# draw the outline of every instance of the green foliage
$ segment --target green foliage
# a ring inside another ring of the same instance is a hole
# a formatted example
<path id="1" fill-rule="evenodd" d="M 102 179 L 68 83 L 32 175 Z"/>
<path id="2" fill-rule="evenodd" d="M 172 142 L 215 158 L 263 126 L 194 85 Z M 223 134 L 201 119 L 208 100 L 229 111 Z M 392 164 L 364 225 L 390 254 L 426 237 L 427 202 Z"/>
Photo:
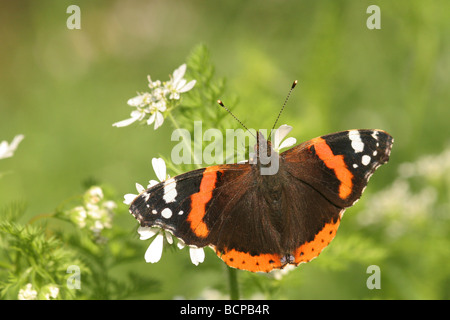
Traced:
<path id="1" fill-rule="evenodd" d="M 130 268 L 118 277 L 114 271 L 137 260 L 139 246 L 135 242 L 135 237 L 131 236 L 130 229 L 123 226 L 120 222 L 126 214 L 123 210 L 114 213 L 114 224 L 104 224 L 104 204 L 113 200 L 104 200 L 102 188 L 96 186 L 90 188 L 82 195 L 69 199 L 62 204 L 52 213 L 36 216 L 27 223 L 21 223 L 19 219 L 25 207 L 19 203 L 6 206 L 2 213 L 3 219 L 0 223 L 0 244 L 2 248 L 0 256 L 0 295 L 4 299 L 30 298 L 30 292 L 35 292 L 30 299 L 117 299 L 134 298 L 147 294 L 149 290 L 156 292 L 160 289 L 157 281 L 145 275 L 138 275 Z M 81 288 L 74 288 L 67 284 L 73 276 L 70 270 L 71 265 L 79 268 Z M 74 216 L 74 208 L 79 208 L 84 206 L 88 208 L 86 220 L 81 220 Z M 50 293 L 55 286 L 57 290 L 53 297 Z"/>
<path id="2" fill-rule="evenodd" d="M 208 49 L 205 45 L 199 45 L 192 50 L 187 60 L 188 67 L 186 76 L 188 80 L 196 79 L 196 84 L 194 88 L 182 96 L 180 104 L 169 113 L 169 118 L 176 129 L 183 129 L 189 132 L 190 141 L 184 141 L 189 144 L 189 150 L 194 150 L 194 144 L 201 150 L 204 150 L 207 144 L 221 143 L 217 141 L 208 142 L 198 134 L 203 134 L 209 128 L 214 128 L 219 130 L 224 134 L 227 129 L 234 129 L 239 126 L 238 122 L 231 117 L 223 108 L 219 106 L 218 101 L 228 96 L 226 92 L 226 82 L 224 78 L 215 78 L 215 69 L 211 61 L 210 53 Z M 177 174 L 200 167 L 198 165 L 181 163 L 181 164 L 174 166 L 168 158 L 163 156 L 169 168 Z M 195 127 L 194 120 L 201 120 L 201 133 L 195 133 Z M 237 100 L 234 96 L 228 99 L 231 105 L 235 105 Z M 224 157 L 223 153 L 217 155 Z M 221 146 L 220 151 L 225 150 Z"/>
<path id="3" fill-rule="evenodd" d="M 68 276 L 66 272 L 68 266 L 74 264 L 82 266 L 82 262 L 78 259 L 75 250 L 65 245 L 62 239 L 52 236 L 48 236 L 44 229 L 28 224 L 24 225 L 16 221 L 18 212 L 8 207 L 9 219 L 0 222 L 0 242 L 3 249 L 0 256 L 0 260 L 2 279 L 7 279 L 0 282 L 1 293 L 1 297 L 5 299 L 14 299 L 18 297 L 19 290 L 24 287 L 27 283 L 31 283 L 33 287 L 38 289 L 38 298 L 43 299 L 46 292 L 45 288 L 51 285 L 58 287 L 60 293 L 59 297 L 63 299 L 74 298 L 76 293 L 67 289 L 64 285 Z"/>

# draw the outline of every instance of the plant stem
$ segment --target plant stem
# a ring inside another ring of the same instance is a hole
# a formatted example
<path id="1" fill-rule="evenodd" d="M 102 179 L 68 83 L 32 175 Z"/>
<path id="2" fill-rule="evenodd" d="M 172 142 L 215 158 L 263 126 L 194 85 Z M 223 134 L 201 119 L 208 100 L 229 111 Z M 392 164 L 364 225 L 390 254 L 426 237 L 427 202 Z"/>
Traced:
<path id="1" fill-rule="evenodd" d="M 233 300 L 239 300 L 239 289 L 237 279 L 237 269 L 229 267 L 227 267 L 228 271 L 229 282 L 230 292 L 230 299 Z"/>

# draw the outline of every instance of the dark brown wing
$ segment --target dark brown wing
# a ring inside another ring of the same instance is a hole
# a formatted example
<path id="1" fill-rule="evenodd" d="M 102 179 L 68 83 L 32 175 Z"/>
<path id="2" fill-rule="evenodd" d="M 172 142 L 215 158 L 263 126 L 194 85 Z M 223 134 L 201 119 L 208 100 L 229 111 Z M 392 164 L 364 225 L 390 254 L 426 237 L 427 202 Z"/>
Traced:
<path id="1" fill-rule="evenodd" d="M 282 267 L 280 251 L 280 235 L 270 222 L 270 209 L 262 199 L 254 173 L 253 166 L 249 164 L 236 164 L 214 166 L 189 172 L 164 181 L 140 194 L 133 202 L 130 207 L 130 211 L 143 226 L 149 227 L 156 226 L 169 230 L 178 238 L 188 245 L 200 247 L 209 246 L 213 247 L 218 255 L 230 266 L 253 271 L 270 271 L 273 267 Z M 241 266 L 243 260 L 246 266 Z"/>
<path id="2" fill-rule="evenodd" d="M 287 203 L 284 217 L 288 221 L 284 235 L 284 247 L 289 248 L 291 253 L 290 259 L 296 264 L 309 261 L 314 258 L 328 245 L 335 235 L 345 208 L 352 206 L 361 196 L 371 176 L 378 167 L 388 161 L 393 141 L 392 137 L 384 131 L 378 130 L 350 130 L 319 137 L 301 144 L 281 154 L 283 166 L 283 172 L 286 176 L 287 186 L 284 191 L 287 198 L 296 200 Z"/>

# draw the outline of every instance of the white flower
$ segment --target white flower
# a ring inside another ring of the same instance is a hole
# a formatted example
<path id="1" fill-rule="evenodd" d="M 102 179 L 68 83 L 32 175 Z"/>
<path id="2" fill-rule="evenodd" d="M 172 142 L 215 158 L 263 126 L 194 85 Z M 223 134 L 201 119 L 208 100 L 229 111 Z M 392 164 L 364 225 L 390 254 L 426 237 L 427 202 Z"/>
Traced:
<path id="1" fill-rule="evenodd" d="M 144 257 L 146 262 L 151 263 L 155 263 L 159 261 L 162 255 L 163 247 L 163 235 L 162 233 L 158 233 L 155 238 L 149 246 L 147 250 Z"/>
<path id="2" fill-rule="evenodd" d="M 161 258 L 163 249 L 164 236 L 169 244 L 173 244 L 173 239 L 171 234 L 169 232 L 157 227 L 139 227 L 138 232 L 141 240 L 146 240 L 156 235 L 156 236 L 151 243 L 146 251 L 144 258 L 146 262 L 150 263 L 154 263 L 158 262 Z"/>
<path id="3" fill-rule="evenodd" d="M 32 285 L 33 284 L 29 283 L 25 286 L 26 287 L 19 290 L 18 297 L 19 300 L 35 300 L 37 297 L 37 291 L 33 289 Z"/>
<path id="4" fill-rule="evenodd" d="M 197 266 L 200 263 L 204 262 L 205 254 L 203 248 L 199 248 L 192 246 L 190 246 L 189 250 L 192 263 Z"/>
<path id="5" fill-rule="evenodd" d="M 160 182 L 164 181 L 170 178 L 170 177 L 166 172 L 166 166 L 165 161 L 161 158 L 153 158 L 152 161 L 152 165 L 156 175 Z M 154 180 L 150 180 L 149 183 L 149 188 L 159 183 L 158 181 Z"/>
<path id="6" fill-rule="evenodd" d="M 57 286 L 53 285 L 51 286 L 49 286 L 50 293 L 50 297 L 52 298 L 56 298 L 58 296 L 59 292 L 59 288 Z"/>
<path id="7" fill-rule="evenodd" d="M 279 280 L 280 280 L 288 273 L 296 268 L 296 266 L 291 264 L 287 264 L 283 269 L 275 269 L 270 272 L 274 279 Z"/>
<path id="8" fill-rule="evenodd" d="M 99 203 L 103 198 L 103 192 L 101 188 L 97 186 L 93 186 L 87 191 L 85 195 L 87 199 L 85 200 L 90 203 L 95 204 Z"/>
<path id="9" fill-rule="evenodd" d="M 164 100 L 160 100 L 160 101 L 152 103 L 149 107 L 149 111 L 151 115 L 147 121 L 147 124 L 150 125 L 154 122 L 154 130 L 155 130 L 163 124 L 164 120 L 164 118 L 162 112 L 166 111 L 166 104 Z"/>
<path id="10" fill-rule="evenodd" d="M 163 249 L 164 237 L 169 244 L 173 244 L 173 237 L 170 232 L 165 230 L 158 227 L 139 227 L 138 232 L 140 235 L 140 240 L 147 240 L 153 237 L 155 237 L 151 243 L 145 253 L 144 258 L 147 263 L 154 263 L 158 262 L 161 258 Z M 194 246 L 189 246 L 190 257 L 193 264 L 197 266 L 200 263 L 204 262 L 205 254 L 203 248 L 198 248 Z M 179 239 L 177 245 L 180 249 L 184 248 L 184 242 Z"/>
<path id="11" fill-rule="evenodd" d="M 113 126 L 118 127 L 124 127 L 130 125 L 135 122 L 138 121 L 140 121 L 144 119 L 147 113 L 145 110 L 145 109 L 138 108 L 137 110 L 133 110 L 130 115 L 131 117 L 127 119 L 114 123 Z"/>
<path id="12" fill-rule="evenodd" d="M 292 137 L 288 138 L 281 143 L 281 142 L 289 133 L 292 129 L 292 127 L 288 125 L 282 125 L 274 132 L 273 137 L 273 142 L 272 147 L 278 154 L 281 149 L 287 148 L 295 144 L 296 143 L 296 139 Z"/>
<path id="13" fill-rule="evenodd" d="M 20 134 L 20 135 L 15 136 L 11 143 L 9 145 L 7 141 L 4 141 L 0 142 L 0 159 L 9 158 L 7 157 L 12 157 L 20 142 L 24 139 L 24 135 Z"/>
<path id="14" fill-rule="evenodd" d="M 105 200 L 104 197 L 103 190 L 97 186 L 93 186 L 84 193 L 82 205 L 77 206 L 66 212 L 71 221 L 76 224 L 81 228 L 87 228 L 97 235 L 105 228 L 112 228 L 112 222 L 114 210 L 117 206 L 115 202 L 110 200 Z"/>
<path id="15" fill-rule="evenodd" d="M 149 125 L 154 124 L 154 128 L 155 130 L 163 124 L 164 120 L 163 112 L 167 111 L 167 104 L 170 103 L 169 100 L 180 100 L 180 94 L 188 91 L 192 89 L 196 82 L 195 80 L 188 82 L 183 78 L 186 70 L 186 64 L 184 64 L 175 70 L 169 81 L 161 83 L 161 80 L 153 81 L 149 75 L 148 78 L 149 83 L 148 86 L 151 90 L 151 92 L 142 93 L 128 100 L 128 105 L 137 108 L 130 113 L 130 118 L 114 123 L 113 126 L 118 127 L 128 126 L 137 121 L 143 121 L 148 115 L 147 124 Z"/>
<path id="16" fill-rule="evenodd" d="M 154 158 L 153 157 L 152 162 L 153 169 L 157 177 L 160 181 L 160 182 L 164 181 L 169 178 L 170 178 L 170 176 L 166 174 L 166 166 L 165 161 L 161 158 Z M 137 183 L 136 184 L 136 188 L 138 192 L 138 194 L 133 194 L 129 193 L 124 195 L 124 199 L 123 203 L 124 203 L 128 205 L 132 205 L 131 204 L 137 196 L 146 190 L 141 184 Z M 150 180 L 147 189 L 159 183 L 158 181 L 154 180 Z"/>
<path id="17" fill-rule="evenodd" d="M 128 204 L 126 205 L 131 205 L 131 204 L 138 195 L 145 191 L 145 188 L 141 185 L 138 183 L 136 183 L 136 188 L 138 192 L 138 194 L 130 194 L 132 193 L 126 194 L 124 195 L 124 199 L 123 203 Z"/>
<path id="18" fill-rule="evenodd" d="M 75 224 L 76 223 L 80 228 L 84 228 L 86 226 L 86 222 L 87 214 L 86 209 L 82 206 L 78 206 L 74 208 L 69 212 L 69 216 Z"/>
<path id="19" fill-rule="evenodd" d="M 142 121 L 146 116 L 150 114 L 150 116 L 146 121 L 148 125 L 154 124 L 154 128 L 155 130 L 163 124 L 164 118 L 162 112 L 167 111 L 166 102 L 164 96 L 164 90 L 156 88 L 152 94 L 148 93 L 144 93 L 128 100 L 127 105 L 137 108 L 130 113 L 130 118 L 114 123 L 113 126 L 118 127 L 122 127 L 130 125 L 137 121 Z"/>
<path id="20" fill-rule="evenodd" d="M 159 80 L 157 80 L 153 82 L 151 79 L 150 75 L 147 76 L 149 83 L 148 87 L 152 89 L 156 88 L 160 88 L 161 86 L 161 81 Z"/>
<path id="21" fill-rule="evenodd" d="M 59 289 L 56 285 L 52 284 L 45 286 L 40 292 L 40 295 L 43 294 L 45 299 L 48 300 L 52 299 L 51 298 L 55 299 L 57 298 L 59 293 Z"/>
<path id="22" fill-rule="evenodd" d="M 166 88 L 169 92 L 169 99 L 177 100 L 180 99 L 180 93 L 186 92 L 190 90 L 195 86 L 196 80 L 192 80 L 188 83 L 186 79 L 183 78 L 186 70 L 186 64 L 183 64 L 178 68 L 174 71 L 173 76 L 170 81 L 164 84 Z"/>

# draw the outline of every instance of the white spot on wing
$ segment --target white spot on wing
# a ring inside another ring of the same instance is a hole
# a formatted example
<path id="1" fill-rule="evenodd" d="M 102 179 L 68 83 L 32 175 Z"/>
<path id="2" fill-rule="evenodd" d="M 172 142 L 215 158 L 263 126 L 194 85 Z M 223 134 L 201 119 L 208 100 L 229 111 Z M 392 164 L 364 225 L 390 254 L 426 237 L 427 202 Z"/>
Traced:
<path id="1" fill-rule="evenodd" d="M 173 179 L 169 179 L 164 182 L 164 193 L 163 198 L 166 203 L 169 203 L 174 202 L 177 195 L 176 187 L 176 183 L 174 179 L 172 178 Z"/>
<path id="2" fill-rule="evenodd" d="M 364 144 L 362 141 L 358 130 L 350 130 L 349 133 L 349 138 L 351 141 L 351 145 L 355 152 L 358 153 L 363 151 L 364 149 Z"/>
<path id="3" fill-rule="evenodd" d="M 370 163 L 371 159 L 370 156 L 366 155 L 363 155 L 362 158 L 361 163 L 366 166 Z"/>
<path id="4" fill-rule="evenodd" d="M 374 139 L 377 140 L 378 140 L 378 131 L 373 131 L 373 133 L 371 134 Z"/>
<path id="5" fill-rule="evenodd" d="M 161 213 L 162 217 L 167 219 L 171 218 L 172 214 L 172 211 L 168 208 L 164 208 L 166 209 L 163 209 Z"/>

